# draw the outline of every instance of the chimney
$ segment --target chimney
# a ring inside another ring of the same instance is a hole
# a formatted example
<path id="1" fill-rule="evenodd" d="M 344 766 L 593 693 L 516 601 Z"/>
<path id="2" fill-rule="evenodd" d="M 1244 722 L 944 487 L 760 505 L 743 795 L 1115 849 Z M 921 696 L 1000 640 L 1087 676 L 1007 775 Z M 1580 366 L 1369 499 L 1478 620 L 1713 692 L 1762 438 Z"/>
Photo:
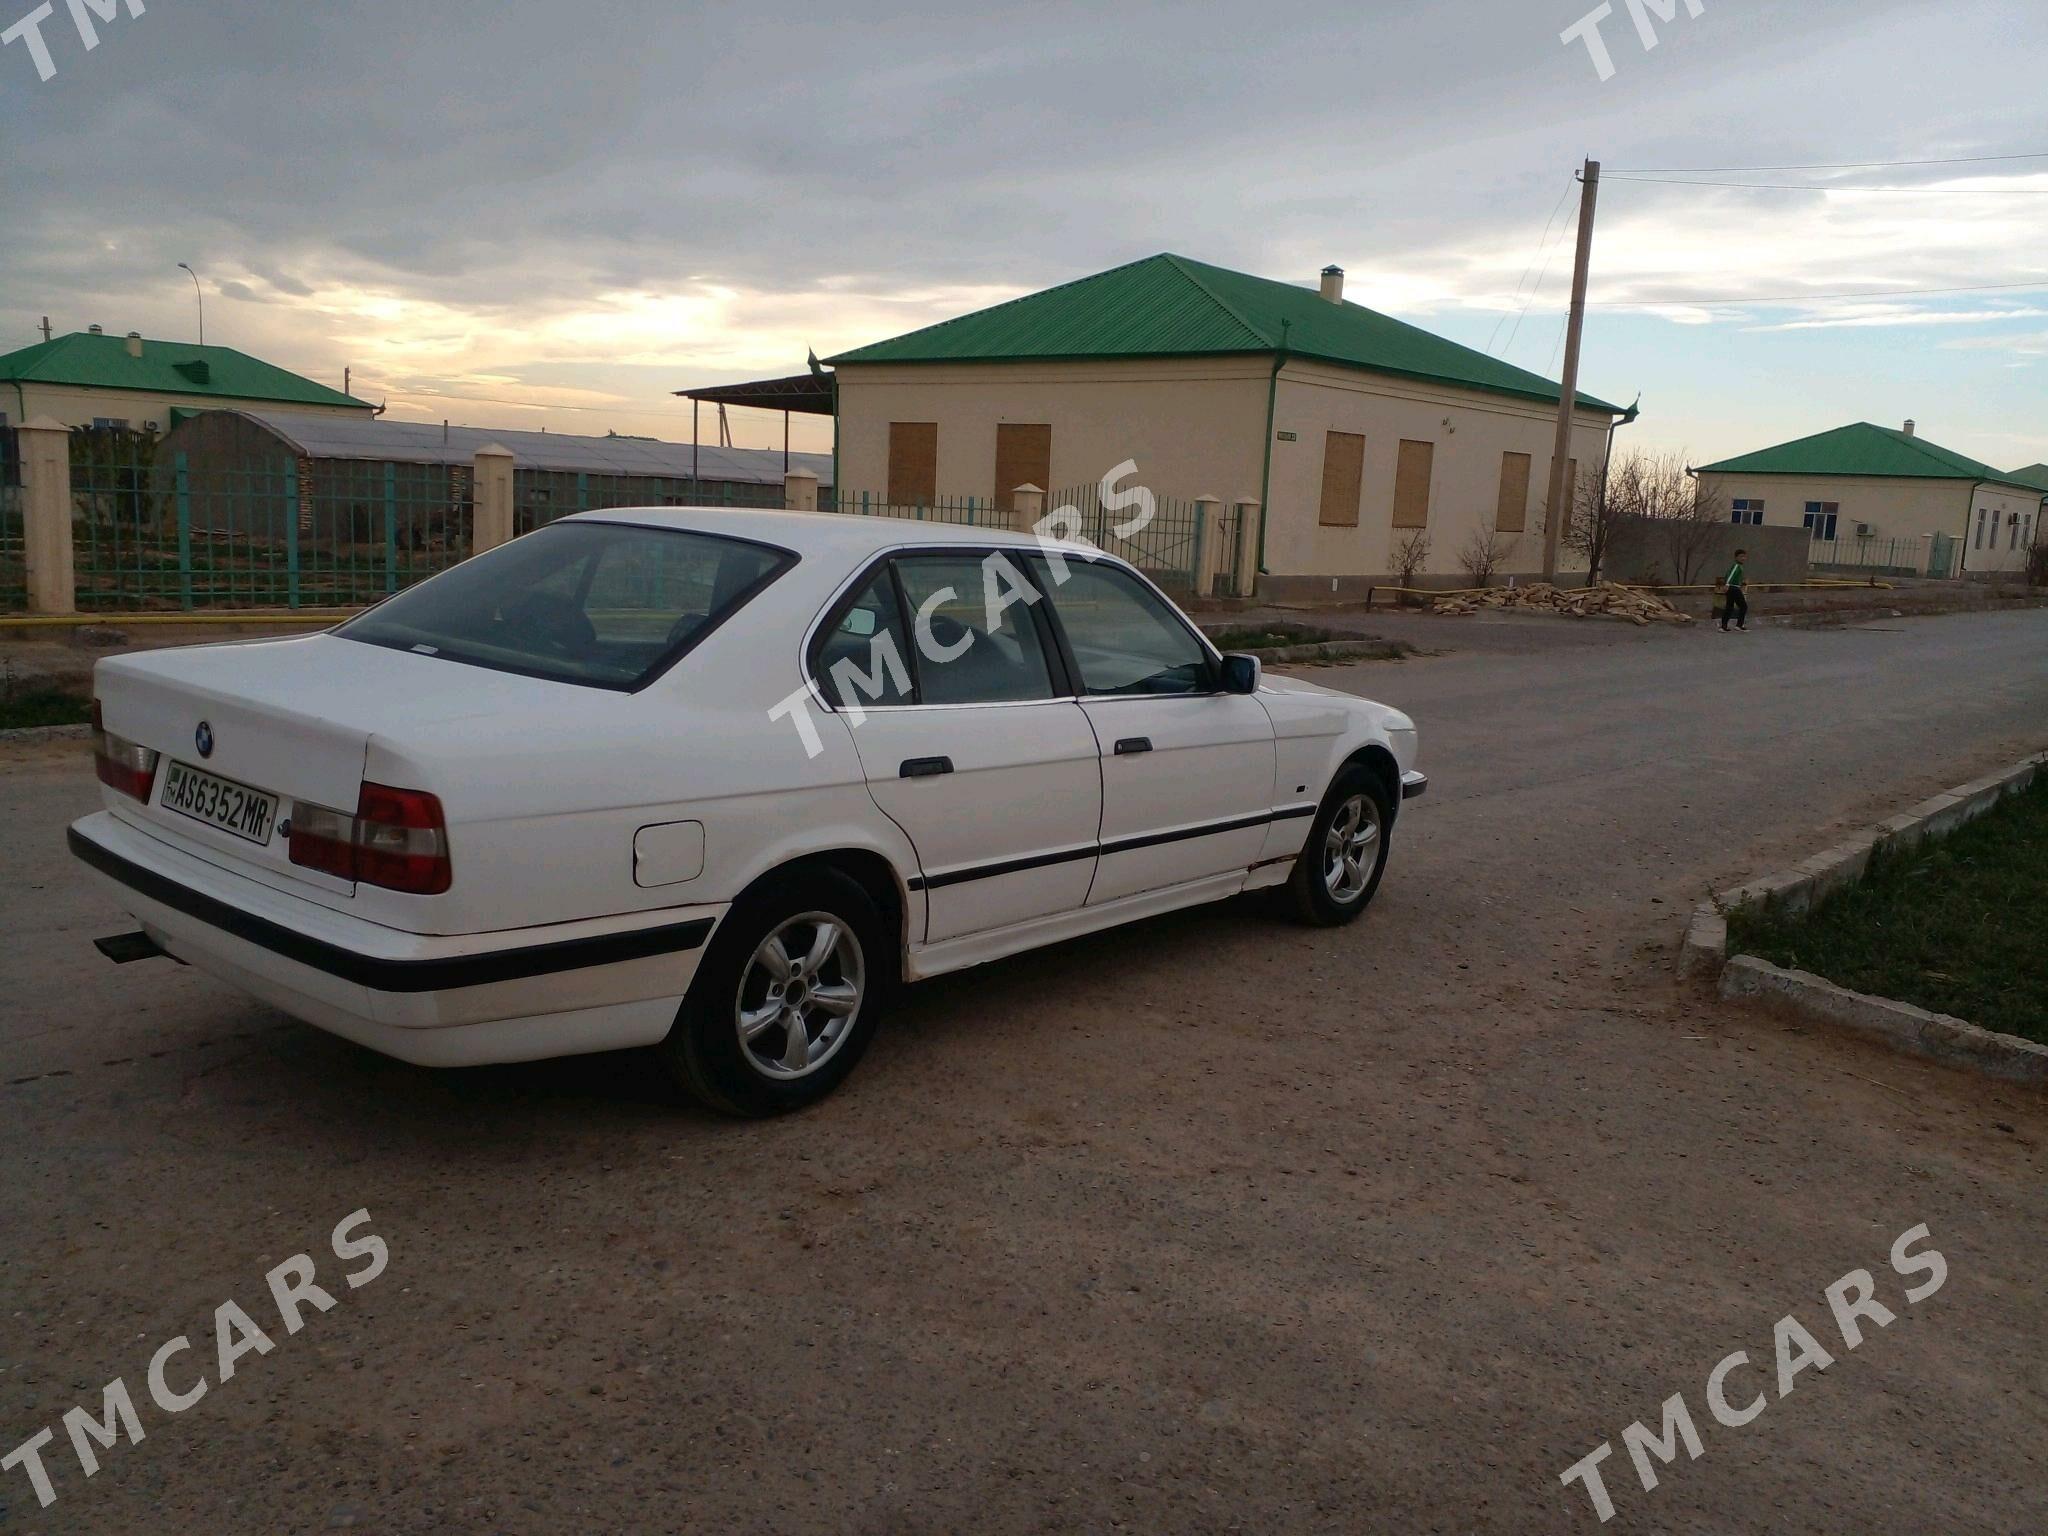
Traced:
<path id="1" fill-rule="evenodd" d="M 1330 303 L 1339 304 L 1343 303 L 1344 271 L 1340 266 L 1332 264 L 1324 268 L 1321 273 L 1320 296 Z"/>
<path id="2" fill-rule="evenodd" d="M 1903 431 L 1905 436 L 1912 437 L 1916 435 L 1916 422 L 1912 419 L 1907 419 L 1903 425 Z"/>
<path id="3" fill-rule="evenodd" d="M 91 324 L 89 327 L 89 333 L 95 335 L 103 334 L 103 327 L 98 324 Z"/>
<path id="4" fill-rule="evenodd" d="M 131 358 L 140 359 L 143 354 L 143 340 L 139 332 L 132 331 L 127 334 L 126 341 L 126 351 Z"/>

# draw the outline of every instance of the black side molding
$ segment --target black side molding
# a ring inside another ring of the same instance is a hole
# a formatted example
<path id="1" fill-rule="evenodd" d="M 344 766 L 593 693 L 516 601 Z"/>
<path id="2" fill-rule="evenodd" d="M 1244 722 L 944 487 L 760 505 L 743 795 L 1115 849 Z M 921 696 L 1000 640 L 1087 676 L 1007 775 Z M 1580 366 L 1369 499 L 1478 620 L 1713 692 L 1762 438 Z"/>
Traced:
<path id="1" fill-rule="evenodd" d="M 92 867 L 143 895 L 237 937 L 296 962 L 374 990 L 395 993 L 423 993 L 532 977 L 700 948 L 712 932 L 714 920 L 703 918 L 628 932 L 514 947 L 479 954 L 416 960 L 400 960 L 364 954 L 298 932 L 191 889 L 102 847 L 73 828 L 66 837 L 71 852 Z"/>

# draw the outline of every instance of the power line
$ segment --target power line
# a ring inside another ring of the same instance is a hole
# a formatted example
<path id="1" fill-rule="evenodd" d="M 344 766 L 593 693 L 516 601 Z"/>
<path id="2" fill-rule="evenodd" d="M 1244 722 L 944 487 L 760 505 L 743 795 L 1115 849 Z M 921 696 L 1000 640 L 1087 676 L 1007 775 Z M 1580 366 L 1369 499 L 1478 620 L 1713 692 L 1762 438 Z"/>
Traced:
<path id="1" fill-rule="evenodd" d="M 1531 273 L 1535 268 L 1538 258 L 1548 246 L 1550 231 L 1571 192 L 1573 179 L 1568 177 L 1566 184 L 1550 214 L 1515 291 L 1515 298 L 1521 299 Z M 1503 310 L 1489 339 L 1486 351 L 1490 355 L 1502 325 L 1506 322 L 1507 311 Z M 1533 292 L 1521 304 L 1524 313 L 1534 296 Z"/>
<path id="2" fill-rule="evenodd" d="M 1944 195 L 2048 195 L 2048 188 L 2009 188 L 1971 189 L 1944 187 L 1855 186 L 1805 183 L 1757 183 L 1711 180 L 1695 180 L 1616 174 L 1607 179 L 1647 184 L 1749 189 L 1753 190 Z"/>
<path id="3" fill-rule="evenodd" d="M 1526 297 L 1503 346 L 1501 355 L 1504 360 L 1511 350 L 1522 323 L 1540 293 L 1552 261 L 1563 243 L 1570 226 L 1568 224 L 1560 227 L 1558 238 L 1545 256 L 1534 285 Z M 1564 206 L 1561 199 L 1559 207 Z"/>
<path id="4" fill-rule="evenodd" d="M 1745 298 L 1635 300 L 1631 301 L 1598 301 L 1597 307 L 1608 308 L 1633 307 L 1741 307 L 1826 300 L 1911 297 L 1999 291 L 2048 291 L 2048 277 L 2028 282 L 1903 290 L 1895 289 L 1813 293 Z"/>
<path id="5" fill-rule="evenodd" d="M 1881 160 L 1820 164 L 1765 166 L 1735 166 L 1672 168 L 1641 168 L 1607 173 L 1611 175 L 1637 176 L 1734 174 L 1805 171 L 1868 169 L 2008 162 L 2022 160 L 2048 159 L 2048 151 L 2017 154 L 1931 159 Z"/>

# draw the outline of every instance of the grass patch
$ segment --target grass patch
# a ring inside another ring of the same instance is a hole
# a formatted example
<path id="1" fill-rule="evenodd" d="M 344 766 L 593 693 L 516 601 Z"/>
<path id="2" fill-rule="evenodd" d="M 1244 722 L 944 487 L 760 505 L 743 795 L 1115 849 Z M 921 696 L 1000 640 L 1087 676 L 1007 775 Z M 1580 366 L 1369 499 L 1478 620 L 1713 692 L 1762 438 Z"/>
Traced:
<path id="1" fill-rule="evenodd" d="M 0 693 L 0 729 L 79 724 L 89 723 L 90 718 L 90 699 L 52 687 Z"/>
<path id="2" fill-rule="evenodd" d="M 2048 915 L 2048 774 L 2040 774 L 2030 786 L 1950 835 L 1902 853 L 1876 855 L 1865 878 L 1797 917 L 1768 902 L 1729 914 L 1730 953 L 1752 953 L 1779 966 L 1809 971 L 1853 990 L 1893 998 L 1992 1029 L 2048 1044 L 2048 946 L 2041 937 Z"/>

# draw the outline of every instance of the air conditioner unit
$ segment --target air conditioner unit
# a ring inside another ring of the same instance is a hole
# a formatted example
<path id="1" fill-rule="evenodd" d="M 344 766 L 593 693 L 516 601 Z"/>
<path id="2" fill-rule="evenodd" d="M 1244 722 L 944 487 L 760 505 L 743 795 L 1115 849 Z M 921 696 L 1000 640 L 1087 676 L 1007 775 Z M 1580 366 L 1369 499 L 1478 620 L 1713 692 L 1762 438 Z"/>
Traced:
<path id="1" fill-rule="evenodd" d="M 1860 538 L 1869 538 L 1874 536 L 1876 532 L 1874 525 L 1867 523 L 1856 523 L 1855 528 L 1856 536 Z"/>

